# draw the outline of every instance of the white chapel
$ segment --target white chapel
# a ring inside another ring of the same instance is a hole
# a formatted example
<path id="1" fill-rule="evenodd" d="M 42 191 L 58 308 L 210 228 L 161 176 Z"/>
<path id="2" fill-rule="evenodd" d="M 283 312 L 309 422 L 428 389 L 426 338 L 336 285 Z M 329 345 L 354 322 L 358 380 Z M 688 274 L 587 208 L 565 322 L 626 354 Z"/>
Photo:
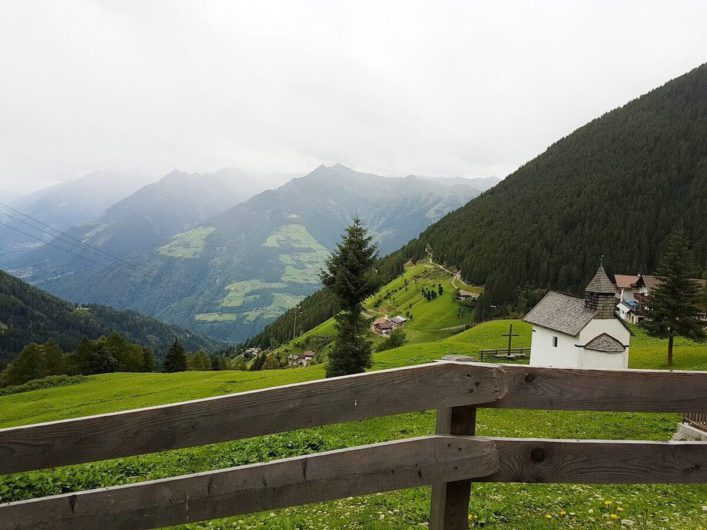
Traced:
<path id="1" fill-rule="evenodd" d="M 552 291 L 548 292 L 535 307 L 529 311 L 523 320 L 533 325 L 532 334 L 530 366 L 609 369 L 624 369 L 628 367 L 629 344 L 631 332 L 615 313 L 615 288 L 601 264 L 596 274 L 585 289 L 585 297 L 581 298 Z"/>

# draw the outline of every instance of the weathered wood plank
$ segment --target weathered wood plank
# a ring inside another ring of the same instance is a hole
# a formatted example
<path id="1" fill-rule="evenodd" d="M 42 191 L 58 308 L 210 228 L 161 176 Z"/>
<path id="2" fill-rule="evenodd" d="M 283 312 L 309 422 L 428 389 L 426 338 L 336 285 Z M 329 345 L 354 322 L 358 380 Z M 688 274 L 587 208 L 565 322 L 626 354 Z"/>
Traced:
<path id="1" fill-rule="evenodd" d="M 501 408 L 613 411 L 618 412 L 703 412 L 707 403 L 707 372 L 636 370 L 609 370 L 545 368 L 522 365 L 500 364 L 506 374 L 508 391 L 503 399 L 478 406 Z M 469 357 L 455 355 L 446 357 L 444 360 L 476 367 L 483 370 L 488 364 L 467 361 Z"/>
<path id="2" fill-rule="evenodd" d="M 0 505 L 0 530 L 47 530 L 108 528 L 133 530 L 178 524 L 390 490 L 420 486 L 443 480 L 484 477 L 498 471 L 499 465 L 493 442 L 457 437 L 434 436 L 386 443 L 204 473 L 131 485 L 114 487 Z"/>
<path id="3" fill-rule="evenodd" d="M 80 463 L 225 441 L 315 426 L 421 410 L 479 403 L 497 400 L 505 394 L 503 370 L 495 366 L 475 371 L 461 364 L 433 363 L 418 366 L 360 374 L 161 406 L 0 430 L 0 474 Z"/>
<path id="4" fill-rule="evenodd" d="M 496 482 L 620 484 L 640 483 L 707 483 L 707 442 L 665 442 L 586 440 L 518 439 L 487 437 L 479 437 L 476 439 L 491 441 L 497 446 L 500 468 L 495 475 L 482 480 Z"/>
<path id="5" fill-rule="evenodd" d="M 462 480 L 450 481 L 433 484 L 432 489 L 429 528 L 433 530 L 466 530 L 468 526 L 468 511 L 471 489 L 471 481 L 469 477 Z M 474 435 L 476 425 L 476 408 L 472 406 L 461 406 L 452 408 L 440 409 L 437 414 L 436 432 L 440 435 Z"/>

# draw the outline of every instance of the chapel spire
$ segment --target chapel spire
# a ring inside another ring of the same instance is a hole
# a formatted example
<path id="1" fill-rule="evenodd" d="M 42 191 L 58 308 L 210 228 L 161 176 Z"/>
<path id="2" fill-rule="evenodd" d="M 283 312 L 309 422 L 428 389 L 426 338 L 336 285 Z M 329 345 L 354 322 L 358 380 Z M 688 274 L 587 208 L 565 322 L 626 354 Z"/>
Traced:
<path id="1" fill-rule="evenodd" d="M 615 287 L 607 275 L 602 262 L 595 275 L 585 289 L 585 306 L 589 309 L 597 311 L 596 318 L 603 319 L 613 318 L 615 309 Z"/>

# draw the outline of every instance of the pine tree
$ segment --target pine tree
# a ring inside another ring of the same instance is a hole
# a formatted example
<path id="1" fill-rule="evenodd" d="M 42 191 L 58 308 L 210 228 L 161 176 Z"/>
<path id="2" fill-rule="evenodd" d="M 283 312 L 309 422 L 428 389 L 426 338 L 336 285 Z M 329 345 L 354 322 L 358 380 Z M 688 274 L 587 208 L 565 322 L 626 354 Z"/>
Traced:
<path id="1" fill-rule="evenodd" d="M 164 363 L 164 372 L 173 372 L 186 371 L 187 367 L 187 361 L 185 352 L 178 339 L 175 339 L 173 343 L 170 347 L 166 355 Z"/>
<path id="2" fill-rule="evenodd" d="M 324 286 L 332 292 L 339 304 L 340 312 L 335 316 L 337 335 L 333 351 L 330 353 L 326 371 L 327 377 L 332 377 L 362 372 L 371 365 L 371 343 L 366 340 L 367 325 L 361 314 L 363 309 L 362 302 L 379 288 L 380 280 L 375 267 L 377 259 L 377 248 L 359 218 L 354 218 L 341 241 L 326 263 L 326 270 L 322 270 L 321 277 Z"/>
<path id="3" fill-rule="evenodd" d="M 667 366 L 673 366 L 673 349 L 674 337 L 681 336 L 700 341 L 705 339 L 705 330 L 698 318 L 701 293 L 700 287 L 691 277 L 695 270 L 688 240 L 683 227 L 680 223 L 668 237 L 658 273 L 664 280 L 651 294 L 644 312 L 646 318 L 642 324 L 650 335 L 668 339 Z"/>

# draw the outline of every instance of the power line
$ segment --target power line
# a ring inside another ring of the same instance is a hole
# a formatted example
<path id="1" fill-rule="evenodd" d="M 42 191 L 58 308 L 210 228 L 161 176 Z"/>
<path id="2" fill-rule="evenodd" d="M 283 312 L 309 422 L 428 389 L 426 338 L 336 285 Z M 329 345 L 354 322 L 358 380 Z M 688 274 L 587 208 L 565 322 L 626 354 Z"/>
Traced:
<path id="1" fill-rule="evenodd" d="M 96 256 L 104 259 L 107 257 L 112 258 L 109 254 L 103 253 L 92 247 L 88 246 L 84 248 L 70 241 L 65 239 L 60 236 L 56 236 L 21 219 L 13 216 L 5 212 L 0 212 L 0 214 L 23 224 L 35 230 L 39 231 L 42 235 L 47 235 L 55 240 L 61 241 L 73 247 L 83 251 L 90 251 Z M 39 239 L 45 243 L 49 242 Z"/>
<path id="2" fill-rule="evenodd" d="M 112 267 L 113 271 L 119 272 L 121 264 L 127 269 L 126 273 L 136 277 L 138 281 L 153 281 L 158 277 L 153 273 L 138 270 L 136 266 L 123 259 L 88 244 L 23 212 L 4 203 L 0 203 L 0 205 L 13 211 L 47 228 L 45 229 L 32 225 L 5 212 L 0 211 L 1 214 L 20 222 L 44 235 L 53 238 L 54 242 L 45 240 L 35 235 L 26 232 L 14 226 L 0 222 L 0 224 L 34 239 L 42 243 L 72 254 L 80 258 L 86 259 L 102 267 Z M 95 258 L 106 260 L 102 262 L 98 261 L 91 256 L 75 252 L 71 249 L 83 252 L 93 251 Z M 76 242 L 69 241 L 48 231 L 50 230 Z M 57 240 L 70 246 L 69 249 L 55 243 Z M 116 261 L 109 261 L 105 258 L 110 258 Z M 96 281 L 101 280 L 96 277 Z M 79 271 L 70 271 L 74 273 Z"/>
<path id="3" fill-rule="evenodd" d="M 62 239 L 63 236 L 74 241 L 73 245 L 77 244 L 90 250 L 101 254 L 110 258 L 121 262 L 127 266 L 131 266 L 132 265 L 122 259 L 103 250 L 92 246 L 79 239 L 48 224 L 4 203 L 0 203 L 0 206 L 4 207 L 25 217 L 47 228 L 43 229 L 34 226 L 5 212 L 2 214 L 24 223 L 24 224 L 58 239 Z M 56 232 L 58 236 L 50 233 L 49 230 Z M 69 241 L 64 242 L 71 243 Z"/>
<path id="4" fill-rule="evenodd" d="M 2 225 L 12 230 L 16 231 L 41 242 L 45 244 L 66 252 L 68 252 L 80 258 L 85 259 L 101 266 L 106 266 L 115 265 L 108 263 L 104 262 L 100 262 L 88 256 L 79 254 L 69 249 L 44 240 L 34 235 L 24 231 L 18 228 L 8 224 L 0 221 L 0 225 Z"/>
<path id="5" fill-rule="evenodd" d="M 0 203 L 0 205 L 13 211 L 47 228 L 45 229 L 35 226 L 5 212 L 0 211 L 1 214 L 20 222 L 33 229 L 39 231 L 42 235 L 46 235 L 50 237 L 72 246 L 74 249 L 82 251 L 91 251 L 95 256 L 103 259 L 110 258 L 122 264 L 144 278 L 146 277 L 153 279 L 153 275 L 145 272 L 139 273 L 135 265 L 121 258 L 96 247 L 91 246 L 79 239 L 17 209 L 4 203 Z M 50 243 L 31 234 L 25 234 L 43 243 L 48 244 Z M 52 234 L 49 230 L 56 232 L 59 236 Z M 51 245 L 57 248 L 65 249 L 59 246 Z M 117 263 L 109 262 L 111 266 Z M 64 238 L 67 238 L 74 241 L 68 241 Z"/>

